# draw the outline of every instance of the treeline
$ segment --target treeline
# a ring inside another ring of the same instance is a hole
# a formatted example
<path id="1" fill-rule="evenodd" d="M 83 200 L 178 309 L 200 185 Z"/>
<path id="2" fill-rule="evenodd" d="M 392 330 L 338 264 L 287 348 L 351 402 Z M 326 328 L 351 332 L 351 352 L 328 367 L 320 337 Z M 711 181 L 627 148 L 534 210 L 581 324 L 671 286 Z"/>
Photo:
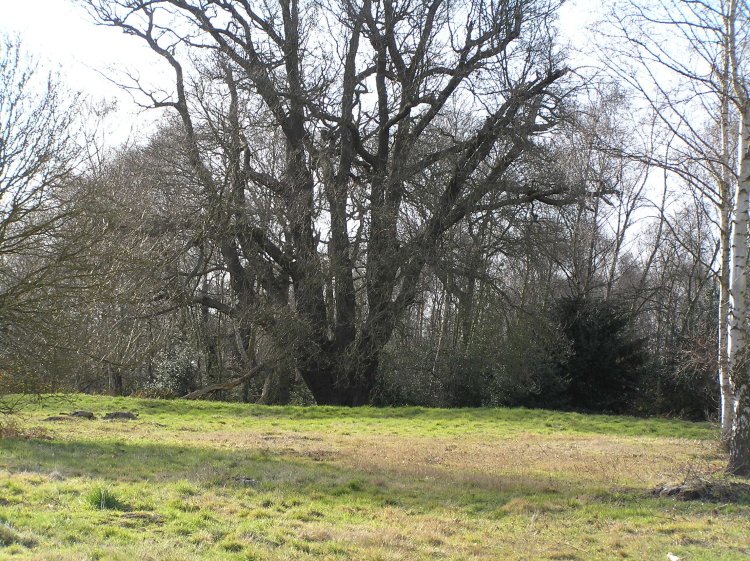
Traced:
<path id="1" fill-rule="evenodd" d="M 555 178 L 571 199 L 552 205 L 534 201 L 460 220 L 426 257 L 413 302 L 400 317 L 382 353 L 368 402 L 377 405 L 419 405 L 458 407 L 514 405 L 647 415 L 678 415 L 693 419 L 716 418 L 718 403 L 716 344 L 718 293 L 711 265 L 716 244 L 708 210 L 683 197 L 670 203 L 665 190 L 655 204 L 652 190 L 646 189 L 647 165 L 611 154 L 611 145 L 630 132 L 615 127 L 629 107 L 610 90 L 596 99 L 596 123 L 588 120 L 594 109 L 581 107 L 570 113 L 554 146 L 555 157 L 566 166 Z M 216 385 L 207 397 L 265 403 L 316 403 L 315 397 L 299 373 L 292 349 L 307 333 L 296 314 L 292 282 L 282 287 L 284 303 L 263 301 L 266 289 L 261 278 L 253 282 L 254 306 L 241 317 L 232 305 L 238 299 L 221 250 L 213 245 L 231 230 L 223 207 L 203 206 L 200 184 L 190 174 L 179 126 L 167 119 L 145 144 L 112 150 L 102 159 L 83 158 L 85 173 L 72 173 L 64 188 L 69 200 L 59 220 L 39 233 L 70 249 L 25 256 L 30 268 L 9 267 L 22 287 L 48 268 L 47 278 L 3 308 L 8 319 L 4 335 L 5 391 L 79 391 L 177 398 Z M 336 304 L 322 220 L 318 227 L 323 295 L 328 308 Z M 280 213 L 273 198 L 254 197 L 243 206 L 260 222 Z M 357 286 L 358 306 L 367 307 L 362 285 Z M 252 378 L 232 384 L 252 371 Z"/>
<path id="2" fill-rule="evenodd" d="M 133 5 L 125 0 L 84 0 L 95 19 L 146 41 L 171 73 L 168 92 L 129 83 L 145 103 L 165 111 L 156 131 L 120 148 L 97 144 L 96 125 L 103 108 L 82 102 L 27 61 L 18 44 L 7 40 L 2 55 L 0 197 L 0 392 L 69 390 L 166 397 L 189 395 L 258 402 L 356 405 L 521 406 L 716 419 L 719 411 L 718 371 L 722 292 L 721 205 L 706 187 L 710 174 L 697 156 L 680 167 L 688 142 L 616 72 L 593 76 L 570 71 L 567 54 L 556 40 L 557 3 L 540 0 L 472 1 L 463 6 L 440 2 L 288 3 L 231 9 L 230 4 L 163 1 Z M 720 141 L 719 117 L 692 128 L 709 145 Z"/>

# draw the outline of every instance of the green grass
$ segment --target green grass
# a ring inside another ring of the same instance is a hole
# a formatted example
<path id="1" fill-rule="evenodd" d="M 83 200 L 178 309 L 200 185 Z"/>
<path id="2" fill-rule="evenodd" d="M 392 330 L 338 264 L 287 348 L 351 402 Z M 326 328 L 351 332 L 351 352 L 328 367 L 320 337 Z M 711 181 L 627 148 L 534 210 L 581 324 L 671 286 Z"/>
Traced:
<path id="1" fill-rule="evenodd" d="M 37 438 L 0 440 L 0 559 L 77 560 L 366 560 L 546 560 L 665 559 L 668 551 L 689 560 L 746 560 L 750 554 L 750 504 L 746 501 L 726 504 L 679 501 L 649 496 L 656 484 L 719 472 L 726 459 L 715 442 L 716 428 L 708 424 L 511 409 L 443 410 L 416 408 L 333 408 L 267 407 L 217 403 L 71 396 L 28 407 L 21 423 Z M 76 408 L 94 411 L 100 419 L 44 423 L 43 418 Z M 137 421 L 102 421 L 100 416 L 115 409 L 139 412 Z"/>
<path id="2" fill-rule="evenodd" d="M 85 496 L 85 501 L 91 508 L 101 510 L 128 510 L 127 506 L 121 501 L 109 487 L 99 484 L 97 484 L 88 491 Z"/>

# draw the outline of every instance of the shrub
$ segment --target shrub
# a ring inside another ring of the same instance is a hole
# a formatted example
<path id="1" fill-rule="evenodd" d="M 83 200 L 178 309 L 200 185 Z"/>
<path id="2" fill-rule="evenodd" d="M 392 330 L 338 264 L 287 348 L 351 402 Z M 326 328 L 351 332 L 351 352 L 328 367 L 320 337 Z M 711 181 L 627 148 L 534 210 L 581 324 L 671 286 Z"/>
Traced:
<path id="1" fill-rule="evenodd" d="M 165 398 L 183 396 L 200 387 L 200 375 L 197 360 L 186 346 L 180 344 L 166 353 L 155 358 L 154 365 L 153 379 L 146 383 L 139 391 L 142 396 Z"/>
<path id="2" fill-rule="evenodd" d="M 644 376 L 638 405 L 642 411 L 651 414 L 677 416 L 695 421 L 716 420 L 720 402 L 720 392 L 717 375 L 718 369 L 717 353 L 715 349 L 716 339 L 716 332 L 707 331 L 706 333 L 692 334 L 678 338 L 670 344 L 656 351 L 647 369 L 648 376 Z"/>
<path id="3" fill-rule="evenodd" d="M 630 317 L 622 306 L 615 302 L 596 298 L 577 297 L 558 300 L 552 318 L 558 322 L 570 345 L 570 353 L 555 365 L 556 375 L 566 382 L 563 405 L 573 409 L 598 412 L 623 413 L 632 411 L 634 402 L 648 358 L 643 339 L 636 336 Z"/>

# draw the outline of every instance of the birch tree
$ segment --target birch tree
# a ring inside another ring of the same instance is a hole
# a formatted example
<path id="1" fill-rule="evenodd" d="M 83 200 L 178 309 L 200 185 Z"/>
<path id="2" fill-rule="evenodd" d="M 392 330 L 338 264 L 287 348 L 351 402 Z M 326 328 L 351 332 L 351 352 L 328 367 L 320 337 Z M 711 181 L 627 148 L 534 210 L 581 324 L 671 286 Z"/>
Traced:
<path id="1" fill-rule="evenodd" d="M 747 99 L 747 34 L 748 6 L 746 0 L 661 0 L 651 3 L 628 0 L 613 10 L 614 27 L 629 51 L 622 52 L 611 68 L 637 90 L 662 123 L 668 136 L 671 157 L 651 158 L 649 163 L 659 166 L 676 176 L 714 203 L 719 217 L 720 245 L 717 274 L 720 291 L 718 346 L 722 436 L 730 448 L 730 472 L 747 474 L 750 470 L 749 426 L 746 400 L 748 336 L 747 313 L 748 205 L 747 120 L 749 107 Z M 732 153 L 734 145 L 740 147 L 737 159 Z"/>
<path id="2" fill-rule="evenodd" d="M 730 357 L 734 360 L 730 382 L 734 393 L 732 424 L 729 443 L 730 460 L 728 471 L 738 475 L 750 475 L 750 373 L 746 359 L 748 335 L 747 299 L 748 249 L 748 218 L 750 191 L 750 79 L 747 59 L 749 52 L 750 4 L 741 0 L 729 0 L 728 9 L 724 18 L 727 37 L 726 44 L 730 83 L 733 91 L 732 98 L 737 107 L 740 118 L 738 141 L 738 178 L 736 192 L 733 229 L 731 305 Z M 731 346 L 733 342 L 737 343 L 736 347 Z"/>

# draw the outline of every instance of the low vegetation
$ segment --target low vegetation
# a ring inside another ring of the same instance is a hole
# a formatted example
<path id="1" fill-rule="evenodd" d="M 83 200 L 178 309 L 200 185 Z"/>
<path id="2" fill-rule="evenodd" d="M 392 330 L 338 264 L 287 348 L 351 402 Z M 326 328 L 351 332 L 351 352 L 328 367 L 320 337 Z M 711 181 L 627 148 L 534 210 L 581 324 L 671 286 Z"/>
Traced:
<path id="1" fill-rule="evenodd" d="M 20 423 L 25 427 L 0 440 L 0 558 L 56 561 L 91 560 L 360 560 L 505 559 L 510 560 L 665 559 L 670 552 L 689 561 L 740 560 L 750 556 L 750 496 L 741 492 L 715 499 L 689 500 L 653 495 L 654 488 L 697 478 L 718 478 L 726 459 L 716 441 L 716 428 L 708 424 L 509 409 L 448 410 L 413 408 L 262 407 L 236 404 L 74 396 L 31 406 Z M 136 420 L 105 421 L 102 414 L 113 411 L 138 412 Z M 84 409 L 96 414 L 94 421 L 59 413 Z"/>

